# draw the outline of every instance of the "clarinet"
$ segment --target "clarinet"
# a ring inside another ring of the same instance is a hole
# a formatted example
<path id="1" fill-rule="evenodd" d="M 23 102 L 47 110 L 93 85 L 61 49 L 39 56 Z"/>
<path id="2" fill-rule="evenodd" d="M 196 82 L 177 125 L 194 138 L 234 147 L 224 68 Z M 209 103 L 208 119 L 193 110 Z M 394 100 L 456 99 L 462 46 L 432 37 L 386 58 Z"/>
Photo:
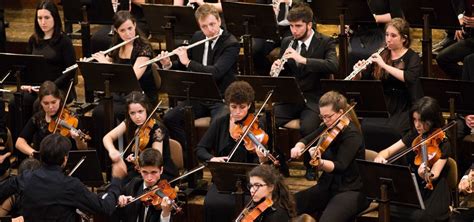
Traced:
<path id="1" fill-rule="evenodd" d="M 365 62 L 363 65 L 353 70 L 344 80 L 351 80 L 359 73 L 363 70 L 369 65 L 372 64 L 372 56 L 370 56 Z M 381 48 L 376 51 L 376 54 L 380 54 L 382 51 L 386 49 L 386 46 Z"/>
<path id="2" fill-rule="evenodd" d="M 284 68 L 284 64 L 286 63 L 288 59 L 283 56 L 282 56 L 280 65 L 270 71 L 270 76 L 273 77 L 278 77 L 280 73 Z M 291 48 L 294 42 L 294 39 L 292 39 L 289 44 L 287 50 L 290 46 Z"/>

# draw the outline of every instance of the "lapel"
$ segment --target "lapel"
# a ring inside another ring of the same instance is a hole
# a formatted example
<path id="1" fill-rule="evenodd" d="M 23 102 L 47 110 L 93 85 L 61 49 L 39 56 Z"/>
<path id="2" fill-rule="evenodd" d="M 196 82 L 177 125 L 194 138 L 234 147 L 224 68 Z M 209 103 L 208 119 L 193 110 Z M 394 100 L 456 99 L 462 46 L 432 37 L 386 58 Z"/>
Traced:
<path id="1" fill-rule="evenodd" d="M 320 47 L 321 43 L 321 34 L 319 32 L 315 31 L 315 32 L 312 39 L 310 44 L 308 48 L 307 46 L 307 50 L 306 57 L 312 57 L 316 51 Z"/>

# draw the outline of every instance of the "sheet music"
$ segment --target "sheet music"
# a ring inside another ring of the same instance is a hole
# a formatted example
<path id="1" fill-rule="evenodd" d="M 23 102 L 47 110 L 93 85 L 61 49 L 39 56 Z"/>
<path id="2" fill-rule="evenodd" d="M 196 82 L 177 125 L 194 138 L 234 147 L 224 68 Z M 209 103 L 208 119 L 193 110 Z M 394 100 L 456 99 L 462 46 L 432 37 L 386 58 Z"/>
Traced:
<path id="1" fill-rule="evenodd" d="M 415 186 L 417 195 L 418 201 L 420 204 L 422 210 L 425 210 L 425 207 L 424 202 L 422 198 L 420 190 L 418 186 L 417 180 L 416 179 L 416 175 L 413 173 L 411 173 L 413 182 Z"/>

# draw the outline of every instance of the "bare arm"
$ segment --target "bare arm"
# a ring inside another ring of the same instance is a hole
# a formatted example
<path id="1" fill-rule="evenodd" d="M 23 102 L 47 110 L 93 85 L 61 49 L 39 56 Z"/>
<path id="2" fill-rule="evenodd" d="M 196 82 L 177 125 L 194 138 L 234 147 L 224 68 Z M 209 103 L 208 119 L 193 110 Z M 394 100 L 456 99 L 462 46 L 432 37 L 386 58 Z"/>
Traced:
<path id="1" fill-rule="evenodd" d="M 104 136 L 103 140 L 103 144 L 106 150 L 108 151 L 109 155 L 109 156 L 112 160 L 119 156 L 120 154 L 116 148 L 115 147 L 113 143 L 115 141 L 122 135 L 126 132 L 126 127 L 125 122 L 122 122 L 116 127 Z"/>

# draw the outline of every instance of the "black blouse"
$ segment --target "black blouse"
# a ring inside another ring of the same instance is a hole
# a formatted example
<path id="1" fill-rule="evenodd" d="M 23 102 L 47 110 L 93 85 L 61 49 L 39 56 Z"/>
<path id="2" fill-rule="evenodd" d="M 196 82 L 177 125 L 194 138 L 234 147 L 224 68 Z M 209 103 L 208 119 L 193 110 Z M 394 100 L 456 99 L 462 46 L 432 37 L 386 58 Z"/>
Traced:
<path id="1" fill-rule="evenodd" d="M 370 9 L 373 14 L 378 15 L 387 14 L 385 13 L 390 13 L 392 18 L 401 17 L 403 17 L 403 14 L 401 6 L 401 0 L 368 0 L 368 4 Z"/>

